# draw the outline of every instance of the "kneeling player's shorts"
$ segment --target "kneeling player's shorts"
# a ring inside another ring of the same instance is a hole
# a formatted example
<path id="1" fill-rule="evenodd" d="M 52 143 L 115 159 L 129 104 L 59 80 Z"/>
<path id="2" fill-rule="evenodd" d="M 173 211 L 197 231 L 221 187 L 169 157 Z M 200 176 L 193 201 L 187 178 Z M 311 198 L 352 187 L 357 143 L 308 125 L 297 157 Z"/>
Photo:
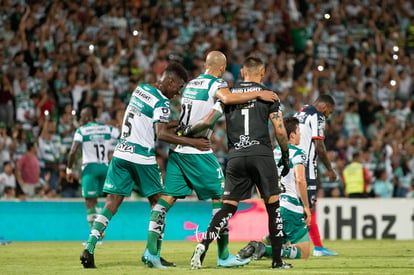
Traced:
<path id="1" fill-rule="evenodd" d="M 223 196 L 222 198 L 228 200 L 233 200 L 238 201 L 250 198 L 254 187 L 256 185 L 262 198 L 268 198 L 271 196 L 280 194 L 281 192 L 277 179 L 277 168 L 273 156 L 248 156 L 244 157 L 239 157 L 231 158 L 228 162 L 226 170 L 226 181 Z"/>
<path id="2" fill-rule="evenodd" d="M 296 244 L 309 241 L 309 236 L 308 231 L 309 229 L 304 220 L 303 207 L 302 203 L 298 199 L 282 194 L 280 197 L 280 212 L 282 217 L 283 223 L 283 230 L 285 234 L 285 240 L 291 242 L 291 244 Z"/>
<path id="3" fill-rule="evenodd" d="M 181 198 L 192 194 L 193 189 L 200 200 L 204 200 L 214 198 L 221 198 L 224 182 L 224 176 L 221 167 L 213 153 L 205 154 L 184 154 L 171 151 L 169 157 L 166 174 L 165 187 L 163 194 Z"/>
<path id="4" fill-rule="evenodd" d="M 89 163 L 83 168 L 81 178 L 82 176 L 82 196 L 85 198 L 94 198 L 103 196 L 103 187 L 105 180 L 108 168 L 107 164 L 93 163 Z"/>
<path id="5" fill-rule="evenodd" d="M 148 197 L 161 192 L 163 188 L 162 178 L 158 164 L 152 164 L 148 165 L 135 163 L 115 157 L 113 157 L 110 164 L 104 186 L 104 192 L 117 195 L 126 196 L 130 196 L 133 188 L 139 192 L 142 197 Z"/>

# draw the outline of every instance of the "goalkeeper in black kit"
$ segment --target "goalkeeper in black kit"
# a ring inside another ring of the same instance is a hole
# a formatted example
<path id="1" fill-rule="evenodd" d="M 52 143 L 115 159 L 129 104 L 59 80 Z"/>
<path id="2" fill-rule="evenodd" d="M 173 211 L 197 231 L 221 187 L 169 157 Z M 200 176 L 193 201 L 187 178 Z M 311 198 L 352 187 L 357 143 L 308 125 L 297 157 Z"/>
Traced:
<path id="1" fill-rule="evenodd" d="M 179 130 L 180 134 L 196 136 L 200 132 L 209 127 L 224 113 L 226 118 L 229 151 L 225 185 L 223 196 L 223 207 L 213 216 L 204 239 L 196 247 L 191 260 L 191 269 L 201 268 L 202 262 L 210 244 L 219 233 L 227 224 L 230 218 L 236 213 L 239 201 L 250 198 L 253 187 L 256 186 L 265 204 L 269 219 L 268 227 L 270 240 L 272 248 L 272 268 L 292 268 L 291 264 L 283 262 L 280 256 L 283 237 L 283 225 L 280 213 L 279 195 L 282 191 L 278 183 L 278 175 L 268 128 L 269 118 L 273 126 L 277 140 L 282 152 L 282 157 L 278 165 L 283 167 L 281 175 L 285 176 L 289 171 L 289 159 L 288 140 L 281 111 L 280 100 L 272 103 L 255 99 L 243 104 L 221 106 L 217 105 L 203 120 L 193 125 Z M 260 84 L 265 73 L 264 64 L 258 57 L 248 57 L 244 62 L 241 72 L 244 81 L 232 88 L 232 93 L 245 93 L 268 90 Z"/>

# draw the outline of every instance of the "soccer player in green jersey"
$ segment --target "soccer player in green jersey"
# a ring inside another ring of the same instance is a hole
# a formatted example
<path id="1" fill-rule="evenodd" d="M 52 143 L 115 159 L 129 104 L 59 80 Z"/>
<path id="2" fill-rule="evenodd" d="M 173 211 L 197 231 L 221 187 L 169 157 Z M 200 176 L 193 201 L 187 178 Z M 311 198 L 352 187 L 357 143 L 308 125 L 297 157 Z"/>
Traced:
<path id="1" fill-rule="evenodd" d="M 280 210 L 283 222 L 284 239 L 285 243 L 282 247 L 281 254 L 282 257 L 293 259 L 305 259 L 309 257 L 310 251 L 309 225 L 311 220 L 311 216 L 308 198 L 306 178 L 305 172 L 306 154 L 303 150 L 297 147 L 300 141 L 300 134 L 299 120 L 293 117 L 284 118 L 284 123 L 288 137 L 289 146 L 290 169 L 289 173 L 281 179 L 284 191 L 280 196 Z M 263 256 L 272 256 L 272 247 L 262 242 L 251 241 L 248 245 L 239 251 L 238 255 L 242 258 L 247 258 L 251 256 L 254 260 L 258 260 Z M 283 154 L 279 145 L 273 151 L 276 164 L 280 161 Z M 268 240 L 268 235 L 263 239 Z"/>
<path id="2" fill-rule="evenodd" d="M 103 196 L 103 187 L 108 168 L 109 159 L 108 154 L 111 147 L 112 139 L 117 139 L 119 136 L 119 130 L 114 127 L 100 123 L 95 122 L 96 112 L 94 106 L 86 106 L 82 108 L 80 115 L 80 127 L 76 130 L 70 151 L 68 155 L 66 173 L 67 182 L 73 183 L 73 173 L 72 169 L 78 149 L 82 147 L 82 195 L 85 199 L 87 219 L 91 229 L 97 213 L 96 207 L 98 198 Z"/>
<path id="3" fill-rule="evenodd" d="M 82 253 L 80 259 L 84 268 L 95 268 L 94 257 L 94 252 L 97 241 L 102 235 L 109 222 L 118 209 L 125 197 L 130 196 L 133 187 L 137 188 L 141 196 L 148 198 L 150 202 L 155 201 L 163 189 L 161 174 L 155 158 L 155 144 L 156 140 L 189 146 L 193 146 L 199 150 L 209 150 L 210 142 L 204 138 L 197 139 L 177 136 L 169 124 L 170 108 L 170 99 L 176 96 L 187 80 L 187 74 L 183 66 L 177 63 L 170 63 L 163 73 L 160 79 L 155 85 L 143 84 L 138 85 L 133 92 L 125 113 L 120 137 L 108 169 L 103 191 L 107 194 L 105 206 L 96 217 L 85 249 Z M 159 254 L 151 258 L 151 264 L 157 267 L 162 266 Z"/>

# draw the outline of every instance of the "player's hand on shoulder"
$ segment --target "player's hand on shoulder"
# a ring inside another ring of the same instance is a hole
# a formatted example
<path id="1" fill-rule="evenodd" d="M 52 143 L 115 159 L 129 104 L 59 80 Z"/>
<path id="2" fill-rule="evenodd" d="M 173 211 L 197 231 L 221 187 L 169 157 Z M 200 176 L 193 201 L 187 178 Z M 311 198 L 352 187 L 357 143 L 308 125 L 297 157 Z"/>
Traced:
<path id="1" fill-rule="evenodd" d="M 278 101 L 279 99 L 278 95 L 273 91 L 268 91 L 269 90 L 265 91 L 260 91 L 258 98 L 264 101 L 273 102 Z"/>

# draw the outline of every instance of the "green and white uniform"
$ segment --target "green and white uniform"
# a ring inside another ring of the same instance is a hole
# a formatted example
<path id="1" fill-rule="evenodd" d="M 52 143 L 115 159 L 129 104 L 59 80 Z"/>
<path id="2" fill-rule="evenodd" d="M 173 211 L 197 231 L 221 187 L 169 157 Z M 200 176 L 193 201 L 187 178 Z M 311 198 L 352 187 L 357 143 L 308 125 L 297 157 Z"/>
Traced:
<path id="1" fill-rule="evenodd" d="M 144 197 L 148 197 L 162 191 L 163 187 L 161 175 L 159 168 L 156 162 L 155 151 L 155 142 L 156 138 L 155 133 L 154 124 L 158 122 L 168 123 L 170 114 L 170 102 L 159 90 L 147 84 L 142 84 L 137 86 L 132 95 L 124 115 L 121 136 L 115 148 L 113 157 L 109 167 L 108 173 L 104 187 L 104 192 L 125 196 L 129 196 L 135 184 L 135 189 Z"/>
<path id="2" fill-rule="evenodd" d="M 110 150 L 111 140 L 119 136 L 119 130 L 112 126 L 94 122 L 90 122 L 78 128 L 74 135 L 74 142 L 82 143 L 82 195 L 86 198 L 92 198 L 104 195 L 102 194 L 103 187 L 108 167 L 108 151 Z"/>
<path id="3" fill-rule="evenodd" d="M 281 184 L 285 187 L 285 192 L 280 195 L 280 202 L 281 212 L 285 237 L 288 240 L 293 244 L 309 241 L 308 228 L 304 220 L 304 213 L 303 204 L 297 189 L 296 180 L 294 169 L 295 165 L 306 165 L 306 153 L 301 149 L 289 143 L 288 145 L 290 160 L 290 168 L 289 172 L 286 176 L 281 178 Z M 280 147 L 279 146 L 274 149 L 274 155 L 276 163 L 280 161 L 282 154 Z"/>
<path id="4" fill-rule="evenodd" d="M 203 200 L 213 198 L 217 198 L 221 196 L 224 183 L 224 176 L 221 167 L 211 149 L 207 151 L 202 151 L 190 146 L 177 145 L 172 147 L 169 158 L 166 175 L 166 182 L 163 194 L 179 197 L 184 197 L 190 195 L 194 189 L 197 194 L 199 199 Z M 209 75 L 202 74 L 189 82 L 182 92 L 180 122 L 181 125 L 191 125 L 198 121 L 208 114 L 217 101 L 216 92 L 220 89 L 228 86 L 225 80 Z M 210 128 L 205 134 L 206 137 L 210 137 L 212 131 Z"/>

